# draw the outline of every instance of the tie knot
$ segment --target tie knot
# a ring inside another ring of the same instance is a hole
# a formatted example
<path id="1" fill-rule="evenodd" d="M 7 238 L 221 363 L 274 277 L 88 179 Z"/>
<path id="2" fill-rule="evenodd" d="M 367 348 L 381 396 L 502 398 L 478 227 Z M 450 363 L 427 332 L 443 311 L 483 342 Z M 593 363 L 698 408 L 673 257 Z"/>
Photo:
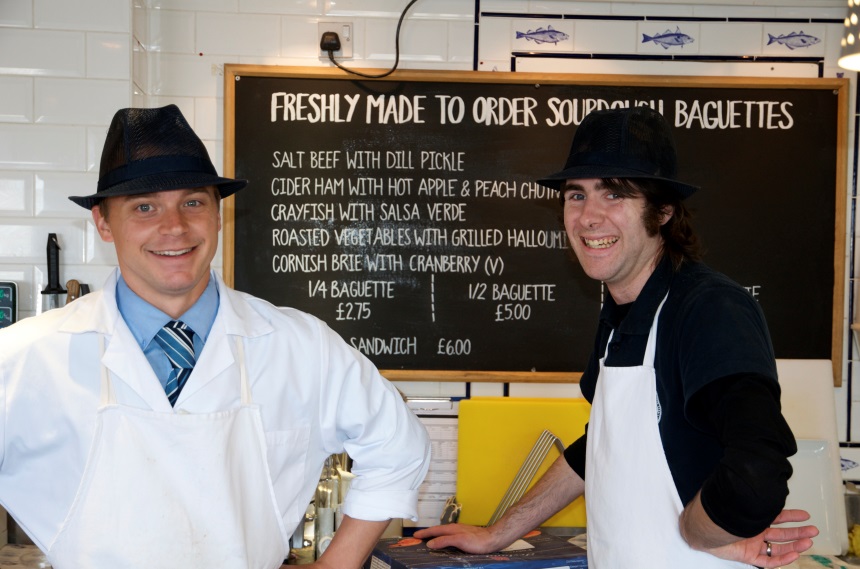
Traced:
<path id="1" fill-rule="evenodd" d="M 196 359 L 193 345 L 194 331 L 184 323 L 180 321 L 170 321 L 156 334 L 155 339 L 164 351 L 174 368 L 193 369 Z"/>

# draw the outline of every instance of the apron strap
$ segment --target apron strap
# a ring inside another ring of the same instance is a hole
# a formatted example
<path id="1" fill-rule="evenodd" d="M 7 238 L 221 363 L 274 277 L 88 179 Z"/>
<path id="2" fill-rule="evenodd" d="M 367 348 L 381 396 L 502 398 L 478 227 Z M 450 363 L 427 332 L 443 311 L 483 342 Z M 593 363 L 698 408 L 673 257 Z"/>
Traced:
<path id="1" fill-rule="evenodd" d="M 243 405 L 248 405 L 252 403 L 252 398 L 246 370 L 245 362 L 244 343 L 241 337 L 237 336 L 233 336 L 238 358 L 238 362 L 240 370 L 241 384 L 241 399 Z"/>
<path id="2" fill-rule="evenodd" d="M 649 337 L 646 346 L 645 354 L 643 358 L 643 365 L 647 362 L 651 362 L 647 365 L 654 365 L 656 350 L 657 328 L 658 327 L 659 317 L 663 307 L 668 297 L 668 292 L 659 305 L 655 315 L 651 330 L 649 332 Z"/>
<path id="3" fill-rule="evenodd" d="M 102 363 L 100 376 L 101 380 L 101 395 L 100 406 L 112 405 L 116 403 L 116 399 L 112 384 L 107 366 Z M 99 359 L 103 359 L 105 352 L 105 339 L 103 334 L 98 334 L 100 354 Z"/>
<path id="4" fill-rule="evenodd" d="M 244 344 L 240 336 L 233 336 L 238 358 L 241 382 L 240 381 L 241 397 L 241 401 L 243 405 L 250 405 L 253 401 L 245 364 Z M 110 373 L 107 367 L 102 363 L 100 376 L 101 390 L 100 406 L 111 405 L 116 404 L 116 398 L 110 378 Z M 105 340 L 104 335 L 98 334 L 99 344 L 100 360 L 104 357 L 105 349 Z"/>
<path id="5" fill-rule="evenodd" d="M 652 326 L 649 332 L 649 336 L 646 345 L 646 349 L 643 358 L 643 365 L 646 362 L 651 362 L 653 366 L 654 357 L 656 352 L 656 333 L 659 316 L 668 297 L 669 292 L 667 292 L 660 303 L 657 310 L 656 310 Z M 603 359 L 607 357 L 610 344 L 614 335 L 615 329 L 613 328 L 610 333 L 604 352 Z"/>

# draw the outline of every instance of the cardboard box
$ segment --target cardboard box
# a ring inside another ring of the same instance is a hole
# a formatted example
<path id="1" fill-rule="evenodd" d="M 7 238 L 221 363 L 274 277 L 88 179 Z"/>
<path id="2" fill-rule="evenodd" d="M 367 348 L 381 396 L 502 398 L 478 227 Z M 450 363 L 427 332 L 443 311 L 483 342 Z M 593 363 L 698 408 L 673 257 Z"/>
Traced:
<path id="1" fill-rule="evenodd" d="M 536 531 L 529 533 L 504 551 L 492 554 L 472 555 L 453 548 L 438 550 L 429 549 L 424 541 L 414 538 L 384 539 L 379 541 L 372 554 L 364 564 L 364 569 L 457 569 L 461 568 L 480 569 L 564 569 L 587 568 L 586 550 L 570 543 L 564 538 Z"/>

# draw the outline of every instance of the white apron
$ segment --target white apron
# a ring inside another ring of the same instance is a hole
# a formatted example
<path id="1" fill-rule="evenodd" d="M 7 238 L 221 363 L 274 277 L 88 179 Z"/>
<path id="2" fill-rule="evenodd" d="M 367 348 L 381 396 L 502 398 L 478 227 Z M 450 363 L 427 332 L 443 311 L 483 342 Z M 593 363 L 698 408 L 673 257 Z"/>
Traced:
<path id="1" fill-rule="evenodd" d="M 600 370 L 588 426 L 585 490 L 587 509 L 587 550 L 590 569 L 680 568 L 703 569 L 751 568 L 745 564 L 723 560 L 706 553 L 694 550 L 680 537 L 679 518 L 683 508 L 665 456 L 658 425 L 655 369 L 654 364 L 658 318 L 665 299 L 657 310 L 649 335 L 642 365 L 631 367 L 605 367 L 606 354 L 600 361 Z"/>
<path id="2" fill-rule="evenodd" d="M 280 567 L 288 552 L 286 532 L 278 509 L 266 460 L 265 440 L 259 407 L 253 404 L 246 374 L 242 339 L 235 337 L 241 376 L 242 406 L 233 410 L 198 414 L 157 412 L 117 405 L 108 370 L 102 365 L 101 398 L 94 438 L 79 490 L 56 538 L 49 548 L 48 557 L 55 569 L 177 568 L 272 569 Z"/>

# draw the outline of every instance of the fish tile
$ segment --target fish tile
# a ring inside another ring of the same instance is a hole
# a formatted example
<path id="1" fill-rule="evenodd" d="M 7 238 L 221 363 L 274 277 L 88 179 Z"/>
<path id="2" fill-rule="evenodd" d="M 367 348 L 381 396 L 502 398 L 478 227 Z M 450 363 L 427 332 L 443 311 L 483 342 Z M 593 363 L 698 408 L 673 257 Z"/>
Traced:
<path id="1" fill-rule="evenodd" d="M 669 56 L 676 55 L 699 55 L 699 29 L 701 24 L 659 21 L 647 21 L 638 23 L 638 42 L 637 53 L 657 54 Z"/>
<path id="2" fill-rule="evenodd" d="M 825 50 L 826 24 L 796 23 L 782 23 L 776 22 L 765 24 L 762 40 L 762 53 L 766 55 L 793 57 L 811 57 L 824 56 Z"/>
<path id="3" fill-rule="evenodd" d="M 566 52 L 573 51 L 574 39 L 573 41 L 574 22 L 569 20 L 550 19 L 546 20 L 536 19 L 516 19 L 511 22 L 511 46 L 514 51 L 531 51 L 552 52 L 559 51 Z"/>

